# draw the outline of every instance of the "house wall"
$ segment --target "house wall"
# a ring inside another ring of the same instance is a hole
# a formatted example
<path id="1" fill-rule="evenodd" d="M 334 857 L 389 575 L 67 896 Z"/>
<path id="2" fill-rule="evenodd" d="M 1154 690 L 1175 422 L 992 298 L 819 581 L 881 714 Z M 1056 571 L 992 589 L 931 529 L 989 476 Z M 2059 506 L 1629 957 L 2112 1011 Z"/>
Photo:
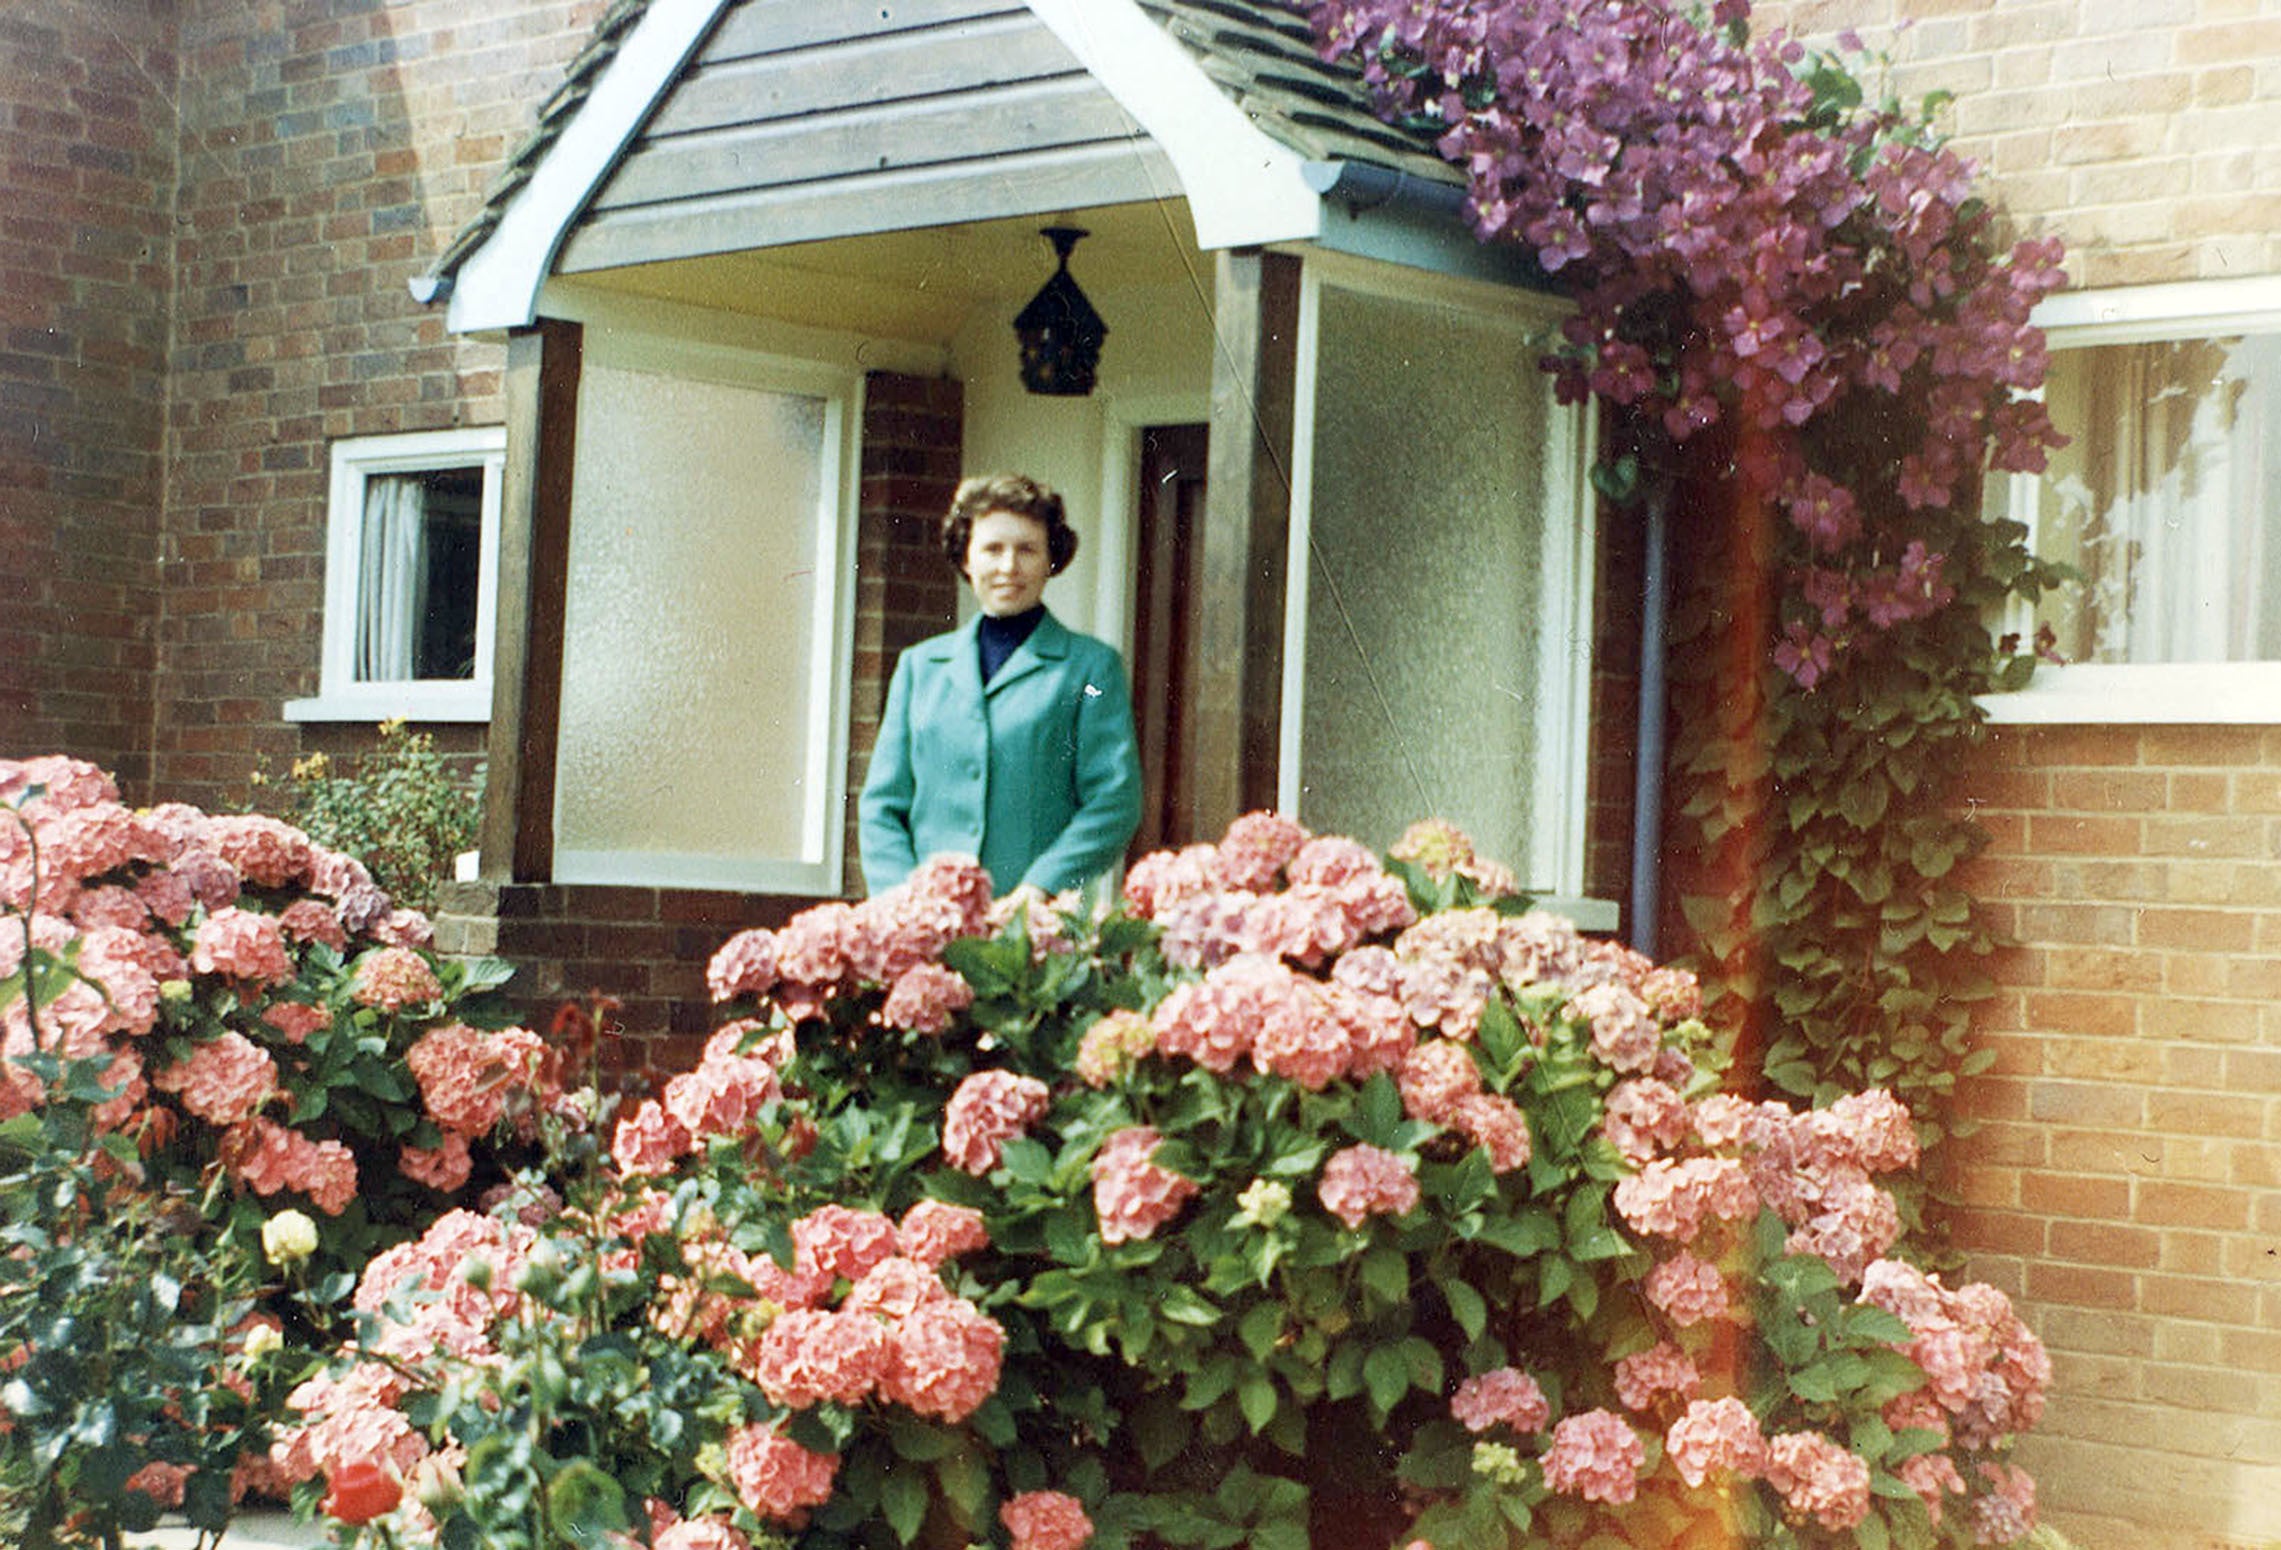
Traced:
<path id="1" fill-rule="evenodd" d="M 160 529 L 151 787 L 167 797 L 223 806 L 242 798 L 257 762 L 277 772 L 306 749 L 355 747 L 370 729 L 283 721 L 283 701 L 316 693 L 329 443 L 336 438 L 499 422 L 501 347 L 446 335 L 441 313 L 415 304 L 405 287 L 479 205 L 485 187 L 604 7 L 596 0 L 179 0 L 180 50 L 180 152 L 165 517 Z M 462 751 L 480 747 L 480 727 L 442 727 L 438 741 Z"/>
<path id="2" fill-rule="evenodd" d="M 2046 1418 L 2024 1450 L 2049 1516 L 2087 1548 L 2257 1546 L 2281 1540 L 2281 978 L 2271 961 L 2281 941 L 2281 728 L 2092 725 L 1997 728 L 1966 792 L 1993 843 L 1969 875 L 2020 943 L 1996 967 L 2003 990 L 1978 1021 L 1998 1066 L 1967 1090 L 1980 1131 L 1956 1144 L 1957 1234 L 1976 1273 L 2009 1291 L 2053 1352 L 2057 1374 Z M 2073 282 L 2094 287 L 2281 273 L 2281 12 L 2270 0 L 1972 0 L 1801 0 L 1758 7 L 1760 20 L 1822 34 L 1850 25 L 1895 56 L 1894 85 L 1909 97 L 1945 87 L 1960 150 L 1981 160 L 1995 196 L 2022 232 L 2063 236 Z"/>
<path id="3" fill-rule="evenodd" d="M 176 172 L 173 97 L 178 74 L 176 6 L 169 0 L 21 0 L 0 10 L 0 755 L 67 751 L 110 767 L 134 794 L 147 793 L 170 318 Z"/>

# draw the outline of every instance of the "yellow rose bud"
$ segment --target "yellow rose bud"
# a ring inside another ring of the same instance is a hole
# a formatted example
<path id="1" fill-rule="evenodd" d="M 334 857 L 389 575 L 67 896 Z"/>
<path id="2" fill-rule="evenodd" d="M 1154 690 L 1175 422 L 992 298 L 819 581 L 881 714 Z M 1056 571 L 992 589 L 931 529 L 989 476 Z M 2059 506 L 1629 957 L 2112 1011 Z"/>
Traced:
<path id="1" fill-rule="evenodd" d="M 282 1350 L 284 1346 L 283 1337 L 279 1330 L 267 1324 L 256 1324 L 246 1332 L 243 1347 L 243 1357 L 248 1364 L 258 1362 Z"/>
<path id="2" fill-rule="evenodd" d="M 265 1253 L 272 1263 L 281 1266 L 291 1265 L 307 1259 L 319 1245 L 318 1231 L 312 1219 L 300 1211 L 287 1209 L 273 1216 L 263 1225 L 262 1238 Z"/>

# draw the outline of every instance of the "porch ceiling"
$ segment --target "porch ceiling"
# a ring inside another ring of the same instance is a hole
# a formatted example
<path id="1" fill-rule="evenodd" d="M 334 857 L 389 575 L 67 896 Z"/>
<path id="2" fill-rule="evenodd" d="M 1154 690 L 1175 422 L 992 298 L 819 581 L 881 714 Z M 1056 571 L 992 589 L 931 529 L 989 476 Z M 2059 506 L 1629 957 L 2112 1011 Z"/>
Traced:
<path id="1" fill-rule="evenodd" d="M 1131 288 L 1193 285 L 1208 296 L 1212 285 L 1209 258 L 1200 254 L 1185 202 L 1170 200 L 897 231 L 588 272 L 577 277 L 577 285 L 796 324 L 944 344 L 979 310 L 1003 311 L 1008 321 L 1054 270 L 1054 258 L 1038 229 L 1049 224 L 1075 224 L 1091 233 L 1071 257 L 1072 274 L 1095 295 Z"/>

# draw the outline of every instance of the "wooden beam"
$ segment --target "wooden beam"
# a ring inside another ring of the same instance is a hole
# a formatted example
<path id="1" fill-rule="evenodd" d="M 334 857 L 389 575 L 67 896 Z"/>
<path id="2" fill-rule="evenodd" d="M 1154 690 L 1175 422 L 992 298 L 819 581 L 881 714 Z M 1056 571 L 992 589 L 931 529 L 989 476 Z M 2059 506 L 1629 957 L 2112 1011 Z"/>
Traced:
<path id="1" fill-rule="evenodd" d="M 536 325 L 512 332 L 505 378 L 508 442 L 501 500 L 493 693 L 480 850 L 481 876 L 489 882 L 547 882 L 552 876 L 554 806 L 578 391 L 582 357 L 582 327 L 575 323 L 543 318 Z"/>
<path id="2" fill-rule="evenodd" d="M 1195 715 L 1188 831 L 1199 838 L 1215 837 L 1241 812 L 1274 806 L 1277 794 L 1294 412 L 1300 261 L 1292 256 L 1236 249 L 1216 255 L 1214 360 L 1208 482 L 1204 507 L 1202 596 L 1189 660 Z"/>

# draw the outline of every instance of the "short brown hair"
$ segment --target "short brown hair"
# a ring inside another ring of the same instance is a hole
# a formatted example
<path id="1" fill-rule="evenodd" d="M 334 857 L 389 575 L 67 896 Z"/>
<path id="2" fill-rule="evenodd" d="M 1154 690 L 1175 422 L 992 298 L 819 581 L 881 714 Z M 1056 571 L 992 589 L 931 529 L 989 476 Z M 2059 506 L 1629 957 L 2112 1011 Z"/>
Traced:
<path id="1" fill-rule="evenodd" d="M 1037 521 L 1046 528 L 1050 575 L 1059 575 L 1070 564 L 1078 549 L 1078 535 L 1067 521 L 1063 499 L 1058 493 L 1024 474 L 1001 473 L 967 478 L 959 484 L 939 529 L 943 552 L 952 567 L 963 575 L 974 521 L 993 512 L 1003 512 Z"/>

